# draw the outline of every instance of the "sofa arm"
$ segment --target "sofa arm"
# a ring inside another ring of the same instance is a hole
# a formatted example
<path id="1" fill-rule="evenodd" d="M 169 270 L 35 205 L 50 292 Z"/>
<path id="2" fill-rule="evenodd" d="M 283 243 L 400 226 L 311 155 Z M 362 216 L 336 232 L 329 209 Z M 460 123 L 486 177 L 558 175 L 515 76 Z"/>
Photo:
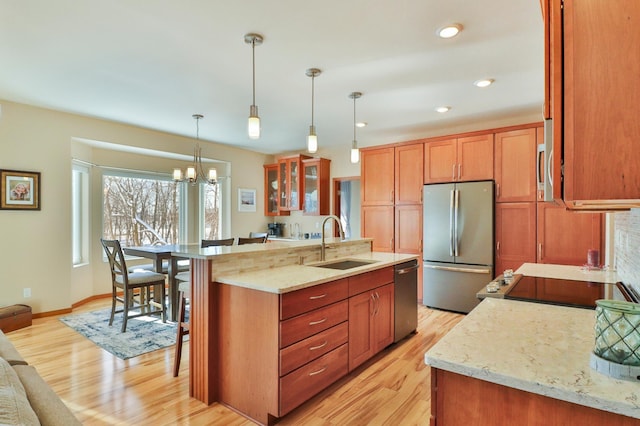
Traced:
<path id="1" fill-rule="evenodd" d="M 27 363 L 15 348 L 8 338 L 0 330 L 0 357 L 5 359 L 10 365 L 27 365 Z"/>
<path id="2" fill-rule="evenodd" d="M 59 426 L 82 425 L 60 398 L 47 383 L 43 380 L 34 367 L 26 365 L 15 365 L 14 368 L 23 385 L 32 408 L 38 417 L 43 426 Z"/>

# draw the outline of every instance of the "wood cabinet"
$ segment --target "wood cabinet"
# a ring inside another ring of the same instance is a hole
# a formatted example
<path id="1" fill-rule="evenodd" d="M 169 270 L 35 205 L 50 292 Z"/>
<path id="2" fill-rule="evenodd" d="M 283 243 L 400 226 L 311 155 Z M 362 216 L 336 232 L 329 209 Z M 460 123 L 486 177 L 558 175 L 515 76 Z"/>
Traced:
<path id="1" fill-rule="evenodd" d="M 603 254 L 603 213 L 577 213 L 568 211 L 563 207 L 556 206 L 550 203 L 538 203 L 538 232 L 537 263 L 545 263 L 575 265 L 582 265 L 587 263 L 587 250 L 592 249 L 598 249 Z"/>
<path id="2" fill-rule="evenodd" d="M 413 144 L 399 146 L 395 148 L 395 194 L 394 201 L 395 205 L 418 205 L 422 203 L 423 183 L 423 151 L 424 143 L 417 143 Z"/>
<path id="3" fill-rule="evenodd" d="M 610 425 L 629 426 L 637 424 L 638 420 L 625 416 L 536 394 L 470 377 L 436 368 L 431 368 L 431 410 L 430 425 L 434 426 L 487 424 L 497 426 L 526 425 L 545 425 L 549 424 L 566 425 Z M 507 401 L 498 408 L 490 401 Z"/>
<path id="4" fill-rule="evenodd" d="M 640 206 L 640 158 L 639 154 L 640 122 L 638 118 L 638 106 L 640 55 L 630 53 L 640 44 L 640 33 L 636 24 L 640 19 L 640 2 L 633 0 L 611 0 L 606 2 L 595 0 L 543 0 L 545 14 L 546 104 L 545 112 L 553 121 L 553 153 L 554 199 L 562 199 L 569 209 L 614 210 Z M 563 169 L 562 186 L 559 178 Z"/>
<path id="5" fill-rule="evenodd" d="M 388 147 L 361 151 L 361 206 L 390 205 L 394 205 L 394 147 Z"/>
<path id="6" fill-rule="evenodd" d="M 466 181 L 494 179 L 494 149 L 493 134 L 473 136 L 424 143 L 424 183 L 434 183 L 458 181 Z"/>
<path id="7" fill-rule="evenodd" d="M 394 335 L 394 300 L 393 271 L 390 267 L 375 274 L 363 274 L 350 278 L 349 319 L 349 371 L 351 371 L 392 343 Z"/>
<path id="8" fill-rule="evenodd" d="M 415 254 L 422 254 L 422 233 L 423 225 L 422 204 L 409 204 L 405 205 L 395 205 L 395 226 L 394 251 L 398 253 Z"/>
<path id="9" fill-rule="evenodd" d="M 372 250 L 382 252 L 394 252 L 394 229 L 394 205 L 376 205 L 372 206 L 361 206 L 361 234 L 363 237 L 372 238 Z"/>
<path id="10" fill-rule="evenodd" d="M 495 254 L 495 275 L 501 275 L 505 269 L 513 269 L 514 271 L 524 263 L 536 263 L 536 202 L 521 202 L 519 203 L 496 203 L 495 218 L 496 247 Z"/>
<path id="11" fill-rule="evenodd" d="M 495 164 L 496 202 L 520 202 L 527 201 L 532 202 L 536 200 L 537 183 L 536 176 L 537 130 L 534 128 L 515 130 L 495 133 Z"/>
<path id="12" fill-rule="evenodd" d="M 301 210 L 302 199 L 301 195 L 302 187 L 301 168 L 303 159 L 310 158 L 306 156 L 299 155 L 297 156 L 281 158 L 278 162 L 279 172 L 279 183 L 278 181 L 279 197 L 278 206 L 281 211 Z"/>
<path id="13" fill-rule="evenodd" d="M 304 196 L 303 203 L 303 213 L 309 215 L 326 215 L 330 214 L 330 160 L 323 158 L 302 159 L 302 170 L 304 178 L 303 183 L 303 192 Z"/>
<path id="14" fill-rule="evenodd" d="M 279 168 L 278 164 L 272 164 L 268 165 L 264 165 L 264 216 L 277 216 L 280 214 L 279 205 L 279 180 L 278 178 Z"/>

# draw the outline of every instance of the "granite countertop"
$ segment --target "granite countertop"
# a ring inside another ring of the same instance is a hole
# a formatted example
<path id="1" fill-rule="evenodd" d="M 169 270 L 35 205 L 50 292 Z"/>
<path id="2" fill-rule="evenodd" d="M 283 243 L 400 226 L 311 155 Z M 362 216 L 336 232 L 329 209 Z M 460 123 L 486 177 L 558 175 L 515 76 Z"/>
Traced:
<path id="1" fill-rule="evenodd" d="M 331 262 L 338 260 L 351 259 L 369 261 L 374 263 L 345 270 L 339 270 L 312 266 L 326 262 L 314 262 L 302 265 L 290 265 L 269 269 L 267 273 L 263 270 L 222 275 L 215 278 L 217 282 L 273 293 L 285 293 L 339 279 L 383 268 L 414 259 L 418 259 L 418 255 L 393 253 L 369 252 L 349 256 L 341 259 L 332 259 Z"/>
<path id="2" fill-rule="evenodd" d="M 538 277 L 562 279 L 580 281 L 584 281 L 606 283 L 615 283 L 620 281 L 615 270 L 598 270 L 588 269 L 584 267 L 568 265 L 545 264 L 531 263 L 525 263 L 513 273 L 516 279 L 519 275 Z M 477 294 L 478 299 L 491 298 L 503 298 L 517 280 L 515 279 L 508 284 L 500 286 L 497 292 L 488 292 L 486 286 L 482 287 Z M 502 278 L 503 275 L 496 277 L 496 281 Z"/>
<path id="3" fill-rule="evenodd" d="M 436 368 L 537 394 L 635 418 L 640 418 L 640 388 L 636 382 L 613 379 L 590 368 L 589 362 L 594 343 L 595 311 L 552 305 L 486 298 L 425 354 L 425 363 Z"/>
<path id="4" fill-rule="evenodd" d="M 176 245 L 176 249 L 171 255 L 187 258 L 202 259 L 209 259 L 218 256 L 222 256 L 253 252 L 269 252 L 286 251 L 294 247 L 317 246 L 321 245 L 321 239 L 304 239 L 302 240 L 290 240 L 270 241 L 264 244 L 251 244 L 227 246 L 218 246 L 201 248 L 199 244 L 186 244 Z M 360 243 L 363 241 L 372 241 L 372 238 L 365 238 L 349 240 L 342 240 L 333 237 L 325 239 L 326 245 L 340 243 L 338 244 Z"/>

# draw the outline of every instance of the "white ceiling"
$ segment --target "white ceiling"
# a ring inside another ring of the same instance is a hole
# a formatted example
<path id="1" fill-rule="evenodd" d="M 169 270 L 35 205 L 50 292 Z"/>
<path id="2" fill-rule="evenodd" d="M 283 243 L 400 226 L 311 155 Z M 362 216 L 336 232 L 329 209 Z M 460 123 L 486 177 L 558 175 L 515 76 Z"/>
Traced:
<path id="1" fill-rule="evenodd" d="M 543 26 L 538 0 L 326 0 L 313 2 L 297 0 L 107 0 L 0 0 L 0 99 L 91 116 L 192 137 L 196 136 L 192 113 L 205 114 L 200 124 L 200 138 L 266 153 L 304 150 L 311 119 L 311 79 L 305 75 L 306 68 L 317 67 L 323 71 L 315 80 L 315 122 L 320 147 L 349 147 L 353 136 L 353 102 L 347 95 L 356 90 L 364 93 L 357 103 L 357 120 L 369 123 L 356 134 L 361 147 L 436 135 L 453 128 L 479 129 L 477 124 L 506 119 L 519 123 L 522 117 L 540 114 L 543 100 Z M 256 48 L 256 102 L 262 122 L 262 138 L 249 140 L 245 130 L 252 94 L 251 46 L 244 43 L 244 33 L 262 33 L 265 42 Z M 464 31 L 452 40 L 436 38 L 436 29 L 453 21 L 464 25 Z M 494 78 L 495 84 L 482 90 L 471 84 L 479 78 Z M 447 114 L 436 113 L 434 108 L 443 104 L 453 107 Z"/>

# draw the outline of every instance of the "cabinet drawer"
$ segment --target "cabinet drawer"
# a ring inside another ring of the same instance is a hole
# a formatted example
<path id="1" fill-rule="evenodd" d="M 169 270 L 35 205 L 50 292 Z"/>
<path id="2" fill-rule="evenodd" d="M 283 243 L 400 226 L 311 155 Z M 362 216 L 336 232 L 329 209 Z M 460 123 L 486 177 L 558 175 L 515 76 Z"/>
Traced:
<path id="1" fill-rule="evenodd" d="M 348 366 L 348 344 L 345 344 L 336 349 L 283 377 L 279 380 L 280 402 L 280 411 L 279 415 L 283 416 L 343 376 L 347 374 Z"/>
<path id="2" fill-rule="evenodd" d="M 315 310 L 299 316 L 280 322 L 280 348 L 284 348 L 292 344 L 300 341 L 312 335 L 330 328 L 348 319 L 348 301 L 345 300 L 340 302 L 321 308 Z"/>
<path id="3" fill-rule="evenodd" d="M 329 352 L 348 341 L 348 322 L 344 322 L 340 324 L 287 347 L 280 351 L 280 375 L 283 376 L 303 365 Z"/>
<path id="4" fill-rule="evenodd" d="M 394 272 L 393 267 L 387 267 L 385 268 L 376 270 L 350 277 L 349 280 L 349 297 L 381 286 L 393 282 L 394 278 Z"/>
<path id="5" fill-rule="evenodd" d="M 347 298 L 348 296 L 348 278 L 343 279 L 283 294 L 281 297 L 281 304 L 280 319 L 284 320 L 295 316 Z"/>

